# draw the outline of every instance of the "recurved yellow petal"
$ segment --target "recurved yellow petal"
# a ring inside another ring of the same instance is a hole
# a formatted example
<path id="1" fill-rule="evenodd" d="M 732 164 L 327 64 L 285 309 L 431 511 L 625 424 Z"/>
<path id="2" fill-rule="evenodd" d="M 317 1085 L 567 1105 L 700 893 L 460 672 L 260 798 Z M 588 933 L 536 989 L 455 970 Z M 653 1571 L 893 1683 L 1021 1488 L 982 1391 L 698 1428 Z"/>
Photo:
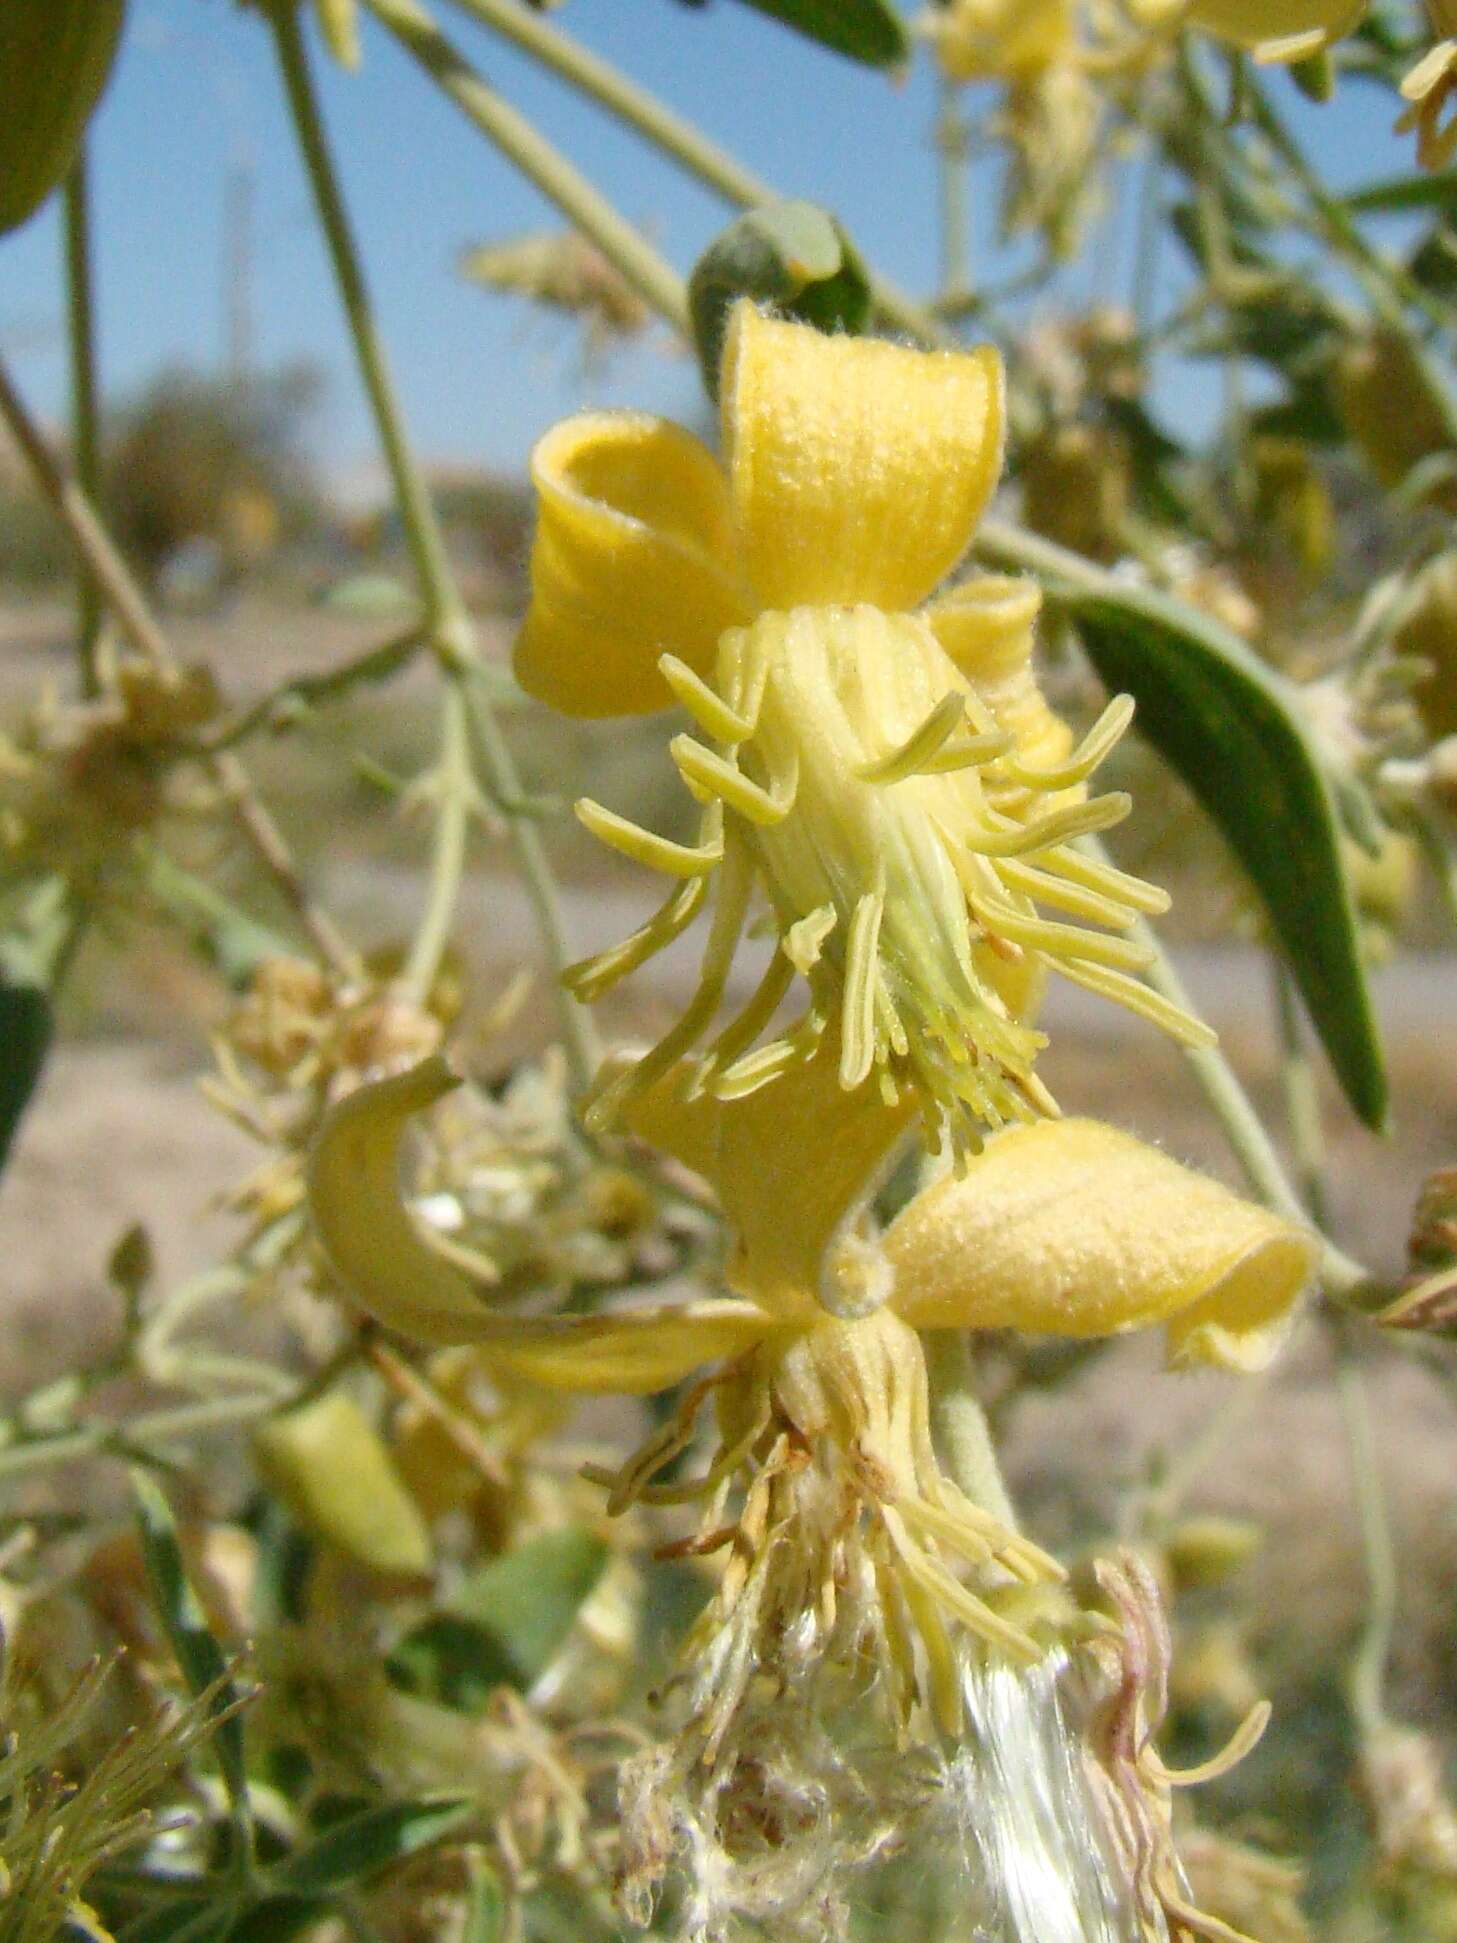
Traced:
<path id="1" fill-rule="evenodd" d="M 412 1220 L 401 1193 L 398 1168 L 400 1144 L 410 1119 L 460 1083 L 438 1055 L 399 1075 L 359 1088 L 330 1110 L 310 1158 L 309 1200 L 316 1231 L 338 1275 L 362 1308 L 381 1323 L 418 1339 L 439 1344 L 488 1343 L 494 1362 L 540 1384 L 565 1390 L 644 1394 L 666 1387 L 702 1363 L 746 1350 L 772 1329 L 772 1319 L 750 1303 L 718 1302 L 657 1306 L 582 1317 L 519 1319 L 493 1311 L 462 1268 L 431 1245 Z"/>
<path id="2" fill-rule="evenodd" d="M 735 1286 L 778 1315 L 803 1314 L 817 1296 L 836 1312 L 856 1307 L 854 1293 L 835 1288 L 838 1272 L 855 1273 L 856 1258 L 837 1260 L 836 1242 L 842 1240 L 873 1191 L 891 1154 L 916 1115 L 912 1101 L 886 1106 L 873 1079 L 849 1093 L 840 1085 L 838 1036 L 828 1031 L 816 1054 L 743 1098 L 722 1101 L 709 1097 L 683 1098 L 694 1068 L 685 1062 L 630 1102 L 623 1117 L 627 1127 L 708 1179 L 736 1236 L 738 1254 L 729 1276 Z"/>
<path id="3" fill-rule="evenodd" d="M 920 1195 L 888 1229 L 883 1246 L 896 1278 L 892 1306 L 913 1327 L 1011 1328 L 1033 1333 L 1092 1338 L 1165 1322 L 1173 1360 L 1258 1369 L 1273 1357 L 1295 1303 L 1314 1272 L 1319 1253 L 1313 1236 L 1118 1130 L 1090 1120 L 1062 1120 L 1015 1128 L 992 1139 L 958 1179 L 948 1179 Z"/>
<path id="4" fill-rule="evenodd" d="M 743 563 L 761 607 L 870 603 L 890 611 L 915 607 L 960 560 L 997 482 L 1002 460 L 1004 407 L 1001 361 L 991 346 L 966 353 L 927 353 L 865 338 L 833 337 L 766 317 L 745 300 L 736 307 L 726 340 L 722 389 L 724 440 Z"/>
<path id="5" fill-rule="evenodd" d="M 1071 729 L 1054 714 L 1041 690 L 1032 667 L 1036 620 L 1042 603 L 1038 584 L 1025 578 L 978 573 L 970 576 L 922 611 L 943 650 L 972 683 L 979 697 L 988 704 L 999 726 L 1015 736 L 1021 761 L 1051 767 L 1065 756 L 1072 743 Z"/>
<path id="6" fill-rule="evenodd" d="M 700 674 L 711 669 L 719 635 L 748 617 L 748 604 L 735 573 L 732 524 L 726 480 L 713 457 L 696 438 L 667 421 L 641 413 L 588 413 L 566 420 L 540 439 L 530 462 L 540 507 L 531 560 L 531 598 L 513 660 L 518 678 L 528 692 L 567 714 L 596 717 L 649 712 L 670 706 L 674 698 L 656 664 L 669 652 Z"/>
<path id="7" fill-rule="evenodd" d="M 1187 16 L 1188 22 L 1268 59 L 1301 58 L 1354 29 L 1366 10 L 1366 0 L 1192 0 Z"/>

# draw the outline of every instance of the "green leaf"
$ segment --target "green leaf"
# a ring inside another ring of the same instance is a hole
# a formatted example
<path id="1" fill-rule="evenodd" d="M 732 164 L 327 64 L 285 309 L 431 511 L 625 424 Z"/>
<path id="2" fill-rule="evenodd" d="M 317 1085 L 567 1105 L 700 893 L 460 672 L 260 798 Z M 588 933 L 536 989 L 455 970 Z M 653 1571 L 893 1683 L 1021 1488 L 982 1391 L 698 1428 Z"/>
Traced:
<path id="1" fill-rule="evenodd" d="M 391 1803 L 366 1811 L 334 1826 L 307 1847 L 269 1869 L 266 1878 L 271 1892 L 310 1896 L 339 1889 L 440 1841 L 478 1813 L 477 1803 L 466 1797 L 451 1797 Z"/>
<path id="2" fill-rule="evenodd" d="M 746 212 L 728 225 L 701 255 L 688 281 L 688 303 L 695 346 L 708 396 L 717 398 L 722 349 L 730 310 L 745 295 L 824 332 L 863 333 L 869 321 L 873 301 L 869 275 L 847 232 L 834 216 L 808 201 L 784 201 Z"/>
<path id="3" fill-rule="evenodd" d="M 470 1856 L 470 1882 L 460 1943 L 500 1943 L 505 1933 L 506 1908 L 504 1895 L 498 1878 L 478 1852 Z"/>
<path id="4" fill-rule="evenodd" d="M 229 1943 L 286 1943 L 305 1932 L 329 1912 L 329 1906 L 315 1898 L 270 1896 L 240 1918 L 229 1934 Z"/>
<path id="5" fill-rule="evenodd" d="M 776 19 L 834 51 L 871 66 L 892 67 L 910 60 L 910 40 L 902 18 L 888 0 L 743 0 L 758 11 Z"/>
<path id="6" fill-rule="evenodd" d="M 1075 556 L 988 522 L 982 550 L 1008 564 L 1033 568 L 1075 620 L 1092 663 L 1109 691 L 1130 693 L 1137 703 L 1136 727 L 1181 776 L 1223 834 L 1255 889 L 1351 1107 L 1370 1128 L 1383 1126 L 1388 1105 L 1385 1066 L 1361 955 L 1358 928 L 1342 856 L 1333 778 L 1305 725 L 1291 684 L 1262 664 L 1239 638 L 1206 616 L 1151 591 L 1121 587 Z"/>
<path id="7" fill-rule="evenodd" d="M 195 1696 L 211 1695 L 211 1710 L 220 1717 L 213 1739 L 236 1822 L 241 1831 L 250 1824 L 242 1723 L 237 1710 L 242 1696 L 228 1673 L 228 1660 L 211 1631 L 205 1613 L 188 1578 L 175 1523 L 166 1495 L 148 1473 L 133 1467 L 130 1478 L 137 1507 L 141 1547 L 147 1575 L 158 1614 L 188 1687 Z"/>
<path id="8" fill-rule="evenodd" d="M 233 1934 L 238 1915 L 237 1905 L 225 1896 L 220 1900 L 199 1901 L 190 1899 L 166 1904 L 137 1917 L 119 1932 L 120 1943 L 221 1943 Z"/>
<path id="9" fill-rule="evenodd" d="M 53 1014 L 47 994 L 35 985 L 0 983 L 0 1167 L 5 1163 L 22 1116 L 38 1083 L 53 1036 Z"/>
<path id="10" fill-rule="evenodd" d="M 464 1582 L 448 1607 L 414 1629 L 391 1654 L 390 1671 L 409 1690 L 466 1711 L 475 1711 L 499 1685 L 528 1688 L 562 1647 L 580 1608 L 597 1584 L 607 1559 L 607 1546 L 593 1534 L 577 1527 L 546 1533 L 492 1561 Z"/>
<path id="11" fill-rule="evenodd" d="M 212 886 L 180 865 L 159 847 L 151 847 L 146 859 L 147 889 L 174 922 L 207 954 L 232 989 L 245 987 L 257 967 L 267 959 L 291 955 L 291 946 L 279 935 L 238 908 Z"/>
<path id="12" fill-rule="evenodd" d="M 1352 213 L 1382 212 L 1427 209 L 1457 210 L 1457 185 L 1450 174 L 1442 173 L 1406 175 L 1377 182 L 1342 199 L 1345 208 Z"/>

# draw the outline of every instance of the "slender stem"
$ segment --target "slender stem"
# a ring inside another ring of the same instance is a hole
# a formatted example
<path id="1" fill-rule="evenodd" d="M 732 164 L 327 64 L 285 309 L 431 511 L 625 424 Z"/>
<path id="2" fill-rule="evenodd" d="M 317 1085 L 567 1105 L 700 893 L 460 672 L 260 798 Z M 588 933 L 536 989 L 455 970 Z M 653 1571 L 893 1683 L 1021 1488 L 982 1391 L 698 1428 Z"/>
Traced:
<path id="1" fill-rule="evenodd" d="M 937 1453 L 953 1481 L 972 1502 L 1014 1531 L 1018 1529 L 1015 1512 L 1002 1477 L 984 1409 L 977 1395 L 970 1345 L 966 1331 L 948 1330 L 930 1331 L 924 1336 L 931 1400 L 932 1429 Z"/>
<path id="2" fill-rule="evenodd" d="M 434 646 L 441 652 L 459 702 L 447 698 L 446 707 L 462 705 L 486 790 L 505 819 L 552 970 L 562 1032 L 575 1083 L 584 1089 L 600 1058 L 589 1019 L 559 980 L 569 958 L 555 883 L 539 829 L 522 810 L 522 790 L 515 762 L 496 714 L 479 684 L 466 679 L 477 653 L 468 614 L 457 587 L 435 510 L 409 441 L 369 299 L 361 262 L 330 153 L 292 0 L 269 0 L 269 9 L 289 103 L 314 194 L 351 335 L 410 546 Z M 427 910 L 427 924 L 434 930 L 437 919 Z"/>
<path id="3" fill-rule="evenodd" d="M 477 795 L 471 758 L 464 679 L 454 670 L 447 677 L 442 710 L 442 749 L 432 784 L 437 794 L 433 856 L 428 900 L 404 970 L 404 980 L 422 1002 L 427 998 L 450 940 L 466 858 L 468 830 Z"/>
<path id="4" fill-rule="evenodd" d="M 1295 985 L 1283 963 L 1271 953 L 1270 968 L 1281 1055 L 1281 1081 L 1288 1129 L 1302 1197 L 1315 1224 L 1324 1231 L 1330 1230 L 1330 1212 L 1326 1176 L 1327 1152 L 1314 1070 L 1305 1045 Z"/>
<path id="5" fill-rule="evenodd" d="M 294 0 L 266 0 L 286 91 L 360 370 L 399 505 L 405 536 L 437 645 L 468 659 L 472 650 L 461 600 L 455 588 L 444 537 L 428 490 L 410 449 L 386 354 L 374 318 L 352 228 L 341 195 L 319 110 Z"/>
<path id="6" fill-rule="evenodd" d="M 172 662 L 169 647 L 122 558 L 78 484 L 64 473 L 16 390 L 6 368 L 0 360 L 0 414 L 47 499 L 133 647 L 156 667 L 165 668 Z"/>
<path id="7" fill-rule="evenodd" d="M 941 267 L 938 304 L 961 301 L 970 291 L 969 235 L 970 231 L 969 183 L 971 152 L 970 130 L 958 84 L 943 76 L 939 83 L 935 139 L 938 161 Z"/>
<path id="8" fill-rule="evenodd" d="M 752 208 L 781 200 L 780 193 L 636 82 L 518 0 L 455 0 L 455 4 L 496 31 L 630 126 L 678 164 L 737 207 Z M 942 324 L 888 279 L 872 274 L 871 287 L 876 308 L 884 320 L 926 346 L 949 347 L 957 340 Z"/>
<path id="9" fill-rule="evenodd" d="M 559 975 L 571 959 L 559 892 L 538 826 L 520 810 L 521 787 L 516 767 L 498 717 L 477 681 L 466 690 L 467 711 L 472 741 L 489 795 L 509 821 L 525 888 L 530 898 L 549 964 L 555 971 L 554 996 L 564 1048 L 575 1090 L 584 1091 L 601 1063 L 601 1047 L 589 1012 L 564 986 Z"/>
<path id="10" fill-rule="evenodd" d="M 119 552 L 79 485 L 62 470 L 0 362 L 0 418 L 10 431 L 41 488 L 131 644 L 154 667 L 166 672 L 175 666 L 169 644 Z M 329 918 L 312 903 L 280 831 L 236 758 L 227 752 L 208 758 L 207 767 L 218 782 L 238 822 L 270 877 L 328 964 L 342 972 L 353 972 L 358 959 Z"/>
<path id="11" fill-rule="evenodd" d="M 365 0 L 371 11 L 481 132 L 587 236 L 649 306 L 686 337 L 691 329 L 684 283 L 672 267 L 616 209 L 510 102 L 476 73 L 415 0 Z"/>
<path id="12" fill-rule="evenodd" d="M 1384 1691 L 1396 1621 L 1398 1600 L 1398 1567 L 1364 1377 L 1348 1345 L 1343 1340 L 1338 1349 L 1337 1384 L 1346 1433 L 1368 1588 L 1366 1623 L 1351 1665 L 1351 1703 L 1358 1725 L 1368 1732 L 1385 1720 Z"/>
<path id="13" fill-rule="evenodd" d="M 0 1449 L 0 1478 L 4 1480 L 59 1464 L 107 1454 L 130 1461 L 151 1460 L 160 1445 L 263 1417 L 278 1409 L 279 1397 L 268 1391 L 209 1398 L 130 1417 L 123 1426 L 112 1422 L 87 1423 L 71 1431 L 26 1441 Z"/>
<path id="14" fill-rule="evenodd" d="M 100 502 L 100 467 L 89 187 L 86 147 L 83 142 L 64 186 L 65 247 L 71 387 L 72 438 L 74 462 L 80 487 L 94 505 Z M 77 646 L 82 694 L 91 699 L 100 693 L 98 659 L 103 609 L 101 594 L 91 568 L 83 560 L 78 576 L 78 625 Z"/>

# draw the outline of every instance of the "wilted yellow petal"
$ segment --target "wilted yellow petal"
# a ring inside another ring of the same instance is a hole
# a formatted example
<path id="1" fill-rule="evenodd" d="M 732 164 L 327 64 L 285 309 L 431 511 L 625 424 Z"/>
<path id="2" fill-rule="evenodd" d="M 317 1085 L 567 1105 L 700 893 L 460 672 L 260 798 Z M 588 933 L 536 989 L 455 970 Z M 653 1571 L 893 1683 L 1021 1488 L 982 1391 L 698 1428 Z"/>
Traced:
<path id="1" fill-rule="evenodd" d="M 917 1113 L 909 1095 L 893 1108 L 886 1105 L 874 1080 L 848 1092 L 840 1085 L 838 1036 L 828 1031 L 815 1054 L 745 1097 L 724 1101 L 708 1097 L 682 1098 L 695 1068 L 687 1061 L 631 1101 L 622 1118 L 627 1127 L 704 1176 L 713 1187 L 737 1239 L 739 1255 L 730 1273 L 734 1285 L 779 1314 L 803 1312 L 818 1291 L 840 1306 L 826 1279 L 833 1267 L 833 1245 L 869 1198 L 886 1162 Z"/>
<path id="2" fill-rule="evenodd" d="M 1239 46 L 1271 58 L 1302 58 L 1323 44 L 1353 30 L 1366 10 L 1366 0 L 1192 0 L 1186 21 Z"/>
<path id="3" fill-rule="evenodd" d="M 1063 1120 L 1015 1128 L 993 1139 L 958 1179 L 948 1179 L 919 1196 L 888 1229 L 883 1246 L 897 1278 L 892 1305 L 914 1327 L 1012 1328 L 1032 1333 L 1092 1337 L 1167 1322 L 1173 1360 L 1211 1362 L 1244 1369 L 1259 1368 L 1273 1356 L 1289 1314 L 1315 1269 L 1319 1253 L 1313 1236 L 1118 1130 L 1090 1120 Z"/>
<path id="4" fill-rule="evenodd" d="M 403 1333 L 436 1344 L 489 1343 L 494 1363 L 551 1388 L 647 1394 L 677 1380 L 700 1364 L 744 1350 L 763 1337 L 773 1324 L 751 1303 L 715 1302 L 646 1308 L 593 1316 L 533 1319 L 509 1317 L 491 1309 L 463 1269 L 430 1244 L 412 1220 L 401 1193 L 398 1171 L 399 1147 L 410 1119 L 459 1083 L 438 1055 L 400 1075 L 359 1088 L 330 1110 L 309 1160 L 309 1198 L 316 1231 L 339 1277 L 367 1314 Z"/>
<path id="5" fill-rule="evenodd" d="M 801 325 L 770 320 L 745 301 L 736 306 L 726 342 L 722 386 L 724 440 L 744 567 L 762 607 L 869 603 L 891 611 L 915 607 L 959 561 L 996 484 L 1002 461 L 1004 410 L 1001 359 L 991 346 L 966 353 L 928 353 L 864 338 L 826 336 Z"/>
<path id="6" fill-rule="evenodd" d="M 307 1532 L 326 1541 L 366 1568 L 380 1573 L 419 1576 L 432 1570 L 433 1550 L 425 1520 L 397 1470 L 388 1449 L 357 1403 L 336 1389 L 264 1422 L 254 1433 L 254 1448 L 261 1475 Z"/>
<path id="7" fill-rule="evenodd" d="M 674 697 L 656 664 L 668 652 L 699 672 L 710 670 L 720 633 L 747 618 L 748 604 L 735 579 L 731 515 L 725 478 L 710 452 L 688 433 L 667 421 L 641 413 L 591 413 L 568 419 L 541 438 L 530 461 L 540 509 L 531 559 L 531 601 L 515 651 L 515 672 L 527 692 L 568 714 L 597 717 L 655 711 L 672 705 Z"/>

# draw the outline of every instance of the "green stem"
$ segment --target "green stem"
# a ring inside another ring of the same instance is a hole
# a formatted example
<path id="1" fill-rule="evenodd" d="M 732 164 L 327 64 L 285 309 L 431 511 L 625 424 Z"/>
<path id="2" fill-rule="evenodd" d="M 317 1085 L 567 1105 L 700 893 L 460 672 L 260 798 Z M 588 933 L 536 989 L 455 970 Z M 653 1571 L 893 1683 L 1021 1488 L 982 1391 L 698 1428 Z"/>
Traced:
<path id="1" fill-rule="evenodd" d="M 1345 1425 L 1368 1590 L 1366 1621 L 1350 1670 L 1351 1704 L 1358 1725 L 1367 1732 L 1382 1725 L 1385 1719 L 1384 1696 L 1386 1673 L 1390 1660 L 1398 1606 L 1398 1566 L 1364 1379 L 1349 1347 L 1343 1340 L 1338 1347 L 1338 1392 Z"/>
<path id="2" fill-rule="evenodd" d="M 616 116 L 733 205 L 749 209 L 782 200 L 780 193 L 703 134 L 691 123 L 622 72 L 517 0 L 455 0 L 456 5 L 493 29 Z M 925 346 L 952 347 L 957 340 L 940 322 L 888 279 L 871 275 L 872 298 L 882 319 Z"/>
<path id="3" fill-rule="evenodd" d="M 467 852 L 467 836 L 477 797 L 469 737 L 464 677 L 452 670 L 447 676 L 442 713 L 442 749 L 432 786 L 438 793 L 435 821 L 434 850 L 427 903 L 404 970 L 404 980 L 422 1003 L 427 999 L 451 936 Z"/>
<path id="4" fill-rule="evenodd" d="M 360 258 L 328 147 L 301 32 L 295 0 L 266 0 L 288 99 L 360 370 L 399 505 L 406 540 L 438 650 L 467 659 L 473 651 L 463 607 L 454 585 L 445 542 L 430 495 L 409 447 L 391 373 L 368 296 Z"/>
<path id="5" fill-rule="evenodd" d="M 444 706 L 463 709 L 486 789 L 505 819 L 551 965 L 561 1028 L 576 1085 L 584 1089 L 599 1060 L 591 1025 L 559 979 L 569 959 L 554 878 L 539 829 L 521 810 L 522 790 L 515 762 L 496 714 L 478 684 L 467 683 L 477 653 L 468 614 L 457 587 L 431 498 L 410 445 L 370 303 L 357 247 L 337 181 L 292 0 L 269 0 L 270 14 L 291 109 L 360 368 L 411 549 L 433 644 L 444 660 L 452 684 Z M 427 911 L 427 924 L 434 928 L 436 917 Z"/>
<path id="6" fill-rule="evenodd" d="M 999 1467 L 984 1408 L 977 1395 L 969 1338 L 963 1330 L 930 1331 L 923 1337 L 930 1387 L 932 1428 L 936 1451 L 950 1478 L 972 1502 L 1015 1532 L 1018 1522 Z"/>
<path id="7" fill-rule="evenodd" d="M 1302 1197 L 1316 1226 L 1327 1232 L 1330 1226 L 1329 1196 L 1326 1180 L 1327 1154 L 1315 1074 L 1305 1046 L 1295 985 L 1283 963 L 1271 953 L 1270 968 L 1281 1053 L 1281 1078 L 1287 1125 Z"/>
<path id="8" fill-rule="evenodd" d="M 279 1408 L 279 1397 L 270 1391 L 205 1399 L 128 1418 L 124 1426 L 110 1422 L 86 1424 L 71 1431 L 20 1442 L 0 1450 L 0 1481 L 60 1464 L 105 1455 L 128 1461 L 154 1461 L 158 1446 L 266 1416 Z"/>
<path id="9" fill-rule="evenodd" d="M 81 489 L 94 505 L 99 502 L 100 468 L 93 289 L 90 234 L 90 204 L 86 148 L 83 142 L 64 186 L 65 247 L 71 387 L 73 459 Z M 77 577 L 78 621 L 77 647 L 83 696 L 93 698 L 101 692 L 98 662 L 103 608 L 101 591 L 89 566 L 82 563 Z"/>
<path id="10" fill-rule="evenodd" d="M 371 11 L 475 126 L 589 238 L 645 302 L 686 338 L 691 325 L 684 282 L 646 238 L 504 97 L 476 73 L 415 0 L 365 0 Z"/>

